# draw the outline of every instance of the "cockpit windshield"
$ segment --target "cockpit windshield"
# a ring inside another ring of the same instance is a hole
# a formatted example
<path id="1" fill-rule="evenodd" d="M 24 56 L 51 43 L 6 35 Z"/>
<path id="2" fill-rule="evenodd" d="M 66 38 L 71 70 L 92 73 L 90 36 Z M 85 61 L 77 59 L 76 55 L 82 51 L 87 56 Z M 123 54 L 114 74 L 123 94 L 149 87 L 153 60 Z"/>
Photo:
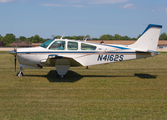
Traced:
<path id="1" fill-rule="evenodd" d="M 50 39 L 52 40 L 49 40 L 41 44 L 40 47 L 47 48 L 49 46 L 47 45 L 51 45 L 49 44 L 54 41 L 54 39 Z"/>

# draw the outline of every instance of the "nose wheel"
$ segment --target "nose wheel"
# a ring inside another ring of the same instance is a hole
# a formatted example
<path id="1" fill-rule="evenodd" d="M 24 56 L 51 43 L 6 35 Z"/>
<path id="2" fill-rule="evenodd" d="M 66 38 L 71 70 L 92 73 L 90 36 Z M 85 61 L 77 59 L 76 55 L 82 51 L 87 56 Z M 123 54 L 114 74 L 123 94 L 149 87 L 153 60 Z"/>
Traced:
<path id="1" fill-rule="evenodd" d="M 22 73 L 21 71 L 17 73 L 18 78 L 19 77 L 22 77 L 23 75 L 23 71 Z"/>
<path id="2" fill-rule="evenodd" d="M 23 71 L 22 73 L 23 68 L 21 67 L 19 72 L 18 72 L 16 76 L 21 77 L 23 76 Z"/>

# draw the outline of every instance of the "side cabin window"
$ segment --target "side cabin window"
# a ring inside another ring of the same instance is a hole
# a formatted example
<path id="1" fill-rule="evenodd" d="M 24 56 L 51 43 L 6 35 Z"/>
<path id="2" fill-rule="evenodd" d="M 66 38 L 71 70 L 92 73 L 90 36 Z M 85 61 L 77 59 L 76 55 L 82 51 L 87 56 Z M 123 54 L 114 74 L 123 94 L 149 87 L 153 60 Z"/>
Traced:
<path id="1" fill-rule="evenodd" d="M 68 50 L 78 50 L 78 42 L 74 42 L 68 41 L 68 48 L 67 46 Z"/>
<path id="2" fill-rule="evenodd" d="M 52 50 L 64 50 L 65 48 L 65 41 L 55 41 L 50 47 L 49 49 Z"/>
<path id="3" fill-rule="evenodd" d="M 88 44 L 82 43 L 81 44 L 81 50 L 96 50 L 96 46 Z"/>

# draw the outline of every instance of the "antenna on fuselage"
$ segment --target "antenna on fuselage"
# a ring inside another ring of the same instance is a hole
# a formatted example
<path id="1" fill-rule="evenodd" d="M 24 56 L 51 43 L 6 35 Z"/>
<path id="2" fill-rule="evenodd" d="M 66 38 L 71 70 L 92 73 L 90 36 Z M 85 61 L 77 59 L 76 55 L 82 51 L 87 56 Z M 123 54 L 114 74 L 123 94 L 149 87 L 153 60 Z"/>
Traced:
<path id="1" fill-rule="evenodd" d="M 62 39 L 65 33 L 64 33 L 60 39 Z"/>
<path id="2" fill-rule="evenodd" d="M 85 41 L 86 42 L 88 38 L 85 38 L 84 42 Z"/>

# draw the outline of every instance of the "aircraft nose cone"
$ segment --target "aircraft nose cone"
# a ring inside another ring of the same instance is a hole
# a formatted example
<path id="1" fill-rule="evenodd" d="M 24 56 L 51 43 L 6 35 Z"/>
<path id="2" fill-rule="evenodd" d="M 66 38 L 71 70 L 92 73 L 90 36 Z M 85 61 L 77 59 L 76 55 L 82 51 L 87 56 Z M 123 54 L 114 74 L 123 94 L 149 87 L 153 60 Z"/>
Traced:
<path id="1" fill-rule="evenodd" d="M 10 54 L 15 55 L 17 54 L 16 50 L 13 50 L 9 52 Z"/>

